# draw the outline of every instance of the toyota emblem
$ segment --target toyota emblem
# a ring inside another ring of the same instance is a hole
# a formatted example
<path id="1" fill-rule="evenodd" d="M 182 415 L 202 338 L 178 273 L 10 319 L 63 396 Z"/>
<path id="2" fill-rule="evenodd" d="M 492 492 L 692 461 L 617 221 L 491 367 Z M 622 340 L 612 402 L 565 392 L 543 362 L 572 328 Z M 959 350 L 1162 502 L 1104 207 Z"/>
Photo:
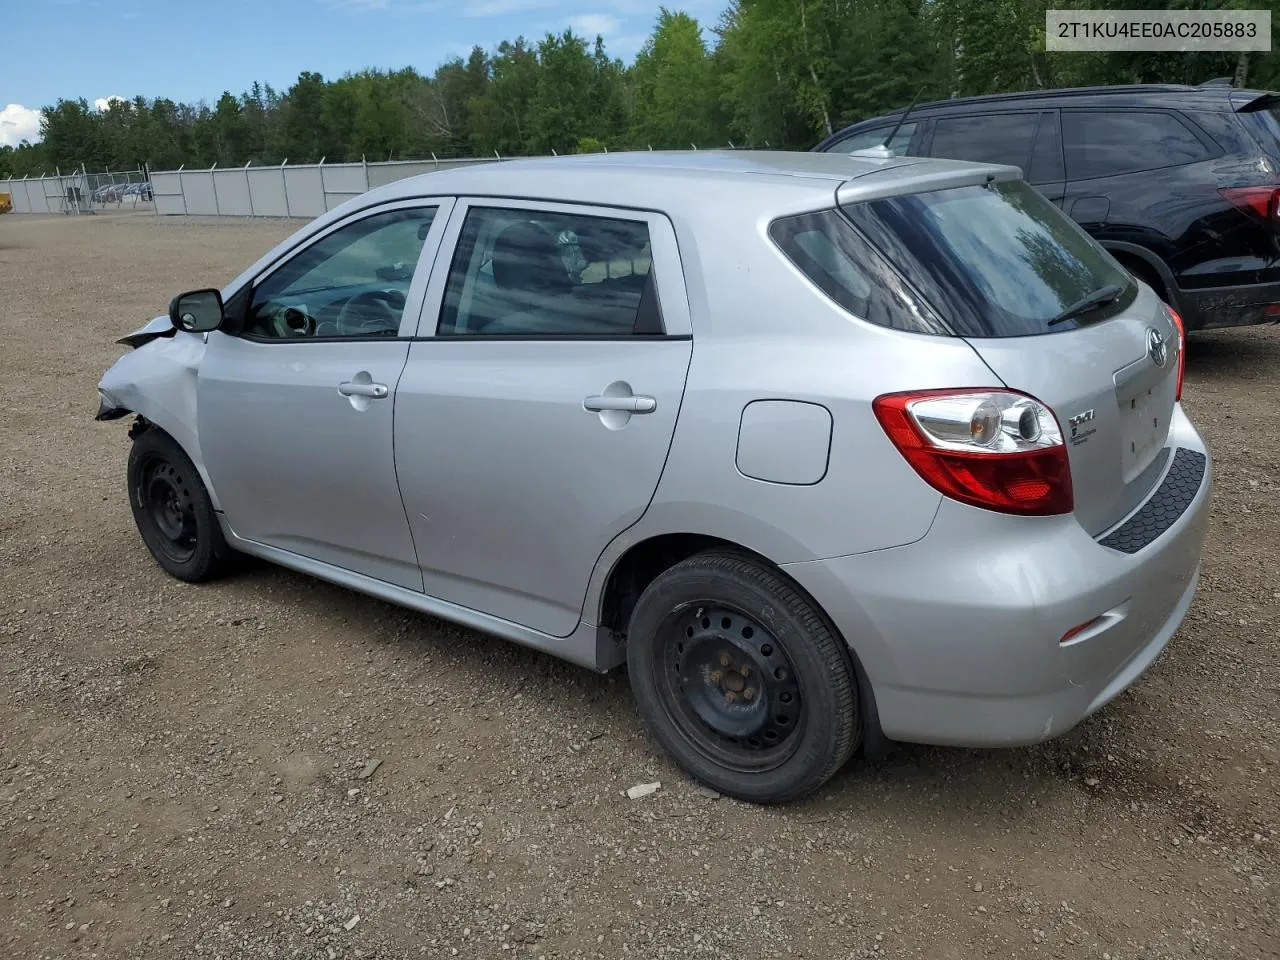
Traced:
<path id="1" fill-rule="evenodd" d="M 1149 356 L 1157 366 L 1162 367 L 1166 364 L 1168 357 L 1167 345 L 1165 339 L 1161 333 L 1152 327 L 1148 332 L 1147 340 Z"/>

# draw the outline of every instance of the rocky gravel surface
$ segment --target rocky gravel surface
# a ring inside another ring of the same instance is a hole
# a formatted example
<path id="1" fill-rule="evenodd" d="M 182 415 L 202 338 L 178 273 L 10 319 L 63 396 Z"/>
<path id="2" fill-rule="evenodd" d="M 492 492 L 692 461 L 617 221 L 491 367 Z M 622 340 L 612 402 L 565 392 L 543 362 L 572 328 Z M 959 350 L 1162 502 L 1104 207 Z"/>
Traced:
<path id="1" fill-rule="evenodd" d="M 174 291 L 225 282 L 297 224 L 133 216 L 0 217 L 0 853 L 0 957 L 11 958 L 820 958 L 1256 958 L 1280 956 L 1280 439 L 1280 328 L 1212 332 L 1192 339 L 1185 404 L 1211 444 L 1218 468 L 1212 526 L 1198 599 L 1164 656 L 1132 691 L 1057 741 L 1027 750 L 975 751 L 902 746 L 876 765 L 858 760 L 811 800 L 783 808 L 758 808 L 709 794 L 677 771 L 641 730 L 624 675 L 598 676 L 548 657 L 256 562 L 216 585 L 189 587 L 165 576 L 147 554 L 132 523 L 124 491 L 127 422 L 94 423 L 97 378 L 125 349 L 112 341 L 162 310 Z M 633 800 L 628 788 L 661 784 Z"/>

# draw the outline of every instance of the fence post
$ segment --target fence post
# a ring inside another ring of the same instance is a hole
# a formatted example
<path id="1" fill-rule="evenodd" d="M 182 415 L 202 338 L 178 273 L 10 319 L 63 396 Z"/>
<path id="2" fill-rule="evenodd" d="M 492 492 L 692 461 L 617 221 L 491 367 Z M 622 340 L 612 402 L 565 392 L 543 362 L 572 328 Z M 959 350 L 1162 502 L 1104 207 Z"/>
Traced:
<path id="1" fill-rule="evenodd" d="M 439 169 L 439 160 L 432 150 L 431 154 L 433 162 L 437 170 Z"/>
<path id="2" fill-rule="evenodd" d="M 286 217 L 292 217 L 289 201 L 287 186 L 287 177 L 285 171 L 285 166 L 287 163 L 287 156 L 282 162 L 280 168 L 282 184 L 286 209 Z"/>
<path id="3" fill-rule="evenodd" d="M 251 159 L 245 163 L 244 172 L 246 184 L 246 188 L 250 209 L 250 217 L 256 216 L 252 195 L 250 180 L 248 171 L 252 161 Z"/>
<path id="4" fill-rule="evenodd" d="M 366 186 L 364 191 L 367 192 L 371 189 L 369 177 L 368 165 L 366 156 L 362 153 L 362 164 Z"/>
<path id="5" fill-rule="evenodd" d="M 159 214 L 154 186 L 151 182 L 151 175 L 149 167 L 149 163 L 144 161 L 143 164 L 143 172 L 144 178 L 152 195 L 153 211 L 153 215 L 158 216 Z"/>
<path id="6" fill-rule="evenodd" d="M 177 172 L 180 194 L 182 198 L 184 217 L 188 216 L 188 207 L 185 195 L 185 186 L 183 176 L 183 171 L 186 163 L 182 163 Z"/>
<path id="7" fill-rule="evenodd" d="M 211 185 L 215 202 L 215 215 L 220 216 L 221 214 L 215 175 L 216 167 L 216 161 L 210 169 Z"/>

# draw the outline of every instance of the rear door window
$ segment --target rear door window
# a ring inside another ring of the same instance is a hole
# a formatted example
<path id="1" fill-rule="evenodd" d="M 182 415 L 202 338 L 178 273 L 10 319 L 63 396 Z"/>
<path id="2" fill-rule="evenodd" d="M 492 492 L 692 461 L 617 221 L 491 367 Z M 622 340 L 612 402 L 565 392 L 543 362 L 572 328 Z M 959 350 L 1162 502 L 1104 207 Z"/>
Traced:
<path id="1" fill-rule="evenodd" d="M 1025 170 L 1029 164 L 1038 124 L 1038 113 L 1030 112 L 972 116 L 960 116 L 937 119 L 929 152 L 932 157 L 1016 165 Z"/>
<path id="2" fill-rule="evenodd" d="M 1027 336 L 1057 332 L 1102 321 L 1122 311 L 1136 297 L 1136 285 L 1110 255 L 1042 194 L 1021 179 L 937 190 L 847 204 L 843 212 L 876 249 L 884 253 L 957 335 L 976 338 Z M 1104 307 L 1060 323 L 1051 323 L 1064 309 L 1109 284 L 1119 286 L 1122 295 Z"/>
<path id="3" fill-rule="evenodd" d="M 474 206 L 467 213 L 450 268 L 437 336 L 561 337 L 601 338 L 664 333 L 653 275 L 649 229 L 647 221 L 526 209 Z"/>
<path id="4" fill-rule="evenodd" d="M 1064 110 L 1061 114 L 1067 177 L 1071 180 L 1081 180 L 1157 169 L 1191 163 L 1211 158 L 1215 153 L 1182 120 L 1172 113 L 1129 110 L 1101 111 Z"/>

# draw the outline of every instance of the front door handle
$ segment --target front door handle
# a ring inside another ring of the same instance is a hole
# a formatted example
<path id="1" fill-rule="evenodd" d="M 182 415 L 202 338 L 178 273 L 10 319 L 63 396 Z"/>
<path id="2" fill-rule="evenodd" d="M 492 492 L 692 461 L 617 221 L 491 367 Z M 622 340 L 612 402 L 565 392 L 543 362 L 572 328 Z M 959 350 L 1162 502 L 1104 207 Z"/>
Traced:
<path id="1" fill-rule="evenodd" d="M 595 395 L 586 398 L 583 402 L 584 409 L 591 411 L 622 411 L 635 414 L 641 414 L 650 413 L 656 410 L 657 402 L 655 397 L 641 395 L 625 396 L 614 396 Z"/>
<path id="2" fill-rule="evenodd" d="M 347 381 L 340 384 L 338 388 L 340 394 L 350 397 L 355 396 L 377 399 L 387 398 L 389 391 L 385 384 L 377 383 L 367 383 Z"/>

